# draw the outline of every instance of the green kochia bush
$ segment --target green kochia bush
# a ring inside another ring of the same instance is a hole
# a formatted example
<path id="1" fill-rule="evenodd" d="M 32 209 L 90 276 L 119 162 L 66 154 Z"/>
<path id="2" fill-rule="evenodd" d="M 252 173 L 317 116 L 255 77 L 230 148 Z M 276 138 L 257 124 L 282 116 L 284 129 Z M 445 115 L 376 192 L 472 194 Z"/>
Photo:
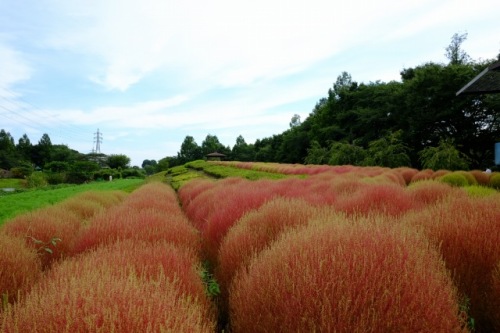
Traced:
<path id="1" fill-rule="evenodd" d="M 441 181 L 450 185 L 455 186 L 461 187 L 469 185 L 469 183 L 467 179 L 463 174 L 455 172 L 452 173 L 448 174 L 447 174 L 441 177 L 440 180 Z"/>

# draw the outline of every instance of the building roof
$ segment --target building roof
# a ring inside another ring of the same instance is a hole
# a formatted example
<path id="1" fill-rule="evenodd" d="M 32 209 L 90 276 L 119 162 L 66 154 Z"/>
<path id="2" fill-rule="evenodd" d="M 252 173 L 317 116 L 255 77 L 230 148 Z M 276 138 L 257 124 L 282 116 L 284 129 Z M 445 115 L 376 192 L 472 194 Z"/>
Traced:
<path id="1" fill-rule="evenodd" d="M 210 153 L 205 156 L 209 157 L 225 157 L 226 155 L 221 153 L 215 152 L 211 153 Z"/>
<path id="2" fill-rule="evenodd" d="M 456 93 L 457 96 L 463 94 L 481 94 L 496 93 L 500 93 L 500 61 L 494 63 L 489 66 L 468 83 Z"/>

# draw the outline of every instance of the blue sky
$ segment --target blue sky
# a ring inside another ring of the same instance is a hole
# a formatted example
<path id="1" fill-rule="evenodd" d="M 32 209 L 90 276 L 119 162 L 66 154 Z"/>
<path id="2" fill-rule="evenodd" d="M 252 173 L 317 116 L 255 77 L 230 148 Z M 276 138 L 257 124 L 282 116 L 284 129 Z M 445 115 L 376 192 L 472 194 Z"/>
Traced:
<path id="1" fill-rule="evenodd" d="M 473 59 L 493 59 L 500 51 L 500 24 L 498 18 L 499 0 L 449 0 L 367 1 L 353 0 L 342 2 L 327 0 L 289 1 L 263 0 L 246 1 L 222 0 L 146 0 L 142 1 L 120 0 L 0 0 L 0 127 L 11 133 L 16 141 L 26 132 L 33 143 L 37 143 L 43 133 L 48 133 L 54 144 L 64 144 L 83 153 L 93 150 L 93 137 L 98 128 L 103 136 L 101 152 L 108 154 L 127 154 L 135 165 L 140 165 L 144 159 L 158 159 L 176 154 L 186 135 L 192 135 L 199 145 L 208 134 L 216 135 L 223 144 L 232 147 L 239 134 L 249 143 L 285 131 L 293 115 L 298 114 L 305 120 L 319 99 L 324 97 L 341 72 L 346 71 L 358 82 L 399 80 L 399 71 L 431 61 L 446 62 L 445 49 L 454 33 L 469 33 L 463 47 Z"/>

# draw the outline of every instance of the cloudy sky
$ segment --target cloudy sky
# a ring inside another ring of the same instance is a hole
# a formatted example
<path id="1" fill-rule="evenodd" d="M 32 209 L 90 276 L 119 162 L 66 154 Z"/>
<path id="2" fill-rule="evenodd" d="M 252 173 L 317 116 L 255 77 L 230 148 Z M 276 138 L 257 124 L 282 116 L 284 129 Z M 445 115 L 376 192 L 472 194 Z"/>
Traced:
<path id="1" fill-rule="evenodd" d="M 411 0 L 401 1 L 263 0 L 243 1 L 225 0 L 0 0 L 0 127 L 11 133 L 16 141 L 26 132 L 34 144 L 47 132 L 54 144 L 64 144 L 83 153 L 90 152 L 94 147 L 94 133 L 99 129 L 103 137 L 101 152 L 108 154 L 127 154 L 135 165 L 140 165 L 144 159 L 158 159 L 177 154 L 186 135 L 192 135 L 200 146 L 207 134 L 216 135 L 223 144 L 232 147 L 240 133 L 248 143 L 286 130 L 294 113 L 306 118 L 318 100 L 323 97 L 341 72 L 346 71 L 358 82 L 399 80 L 400 70 L 430 61 L 446 63 L 445 49 L 454 33 L 469 33 L 463 47 L 473 59 L 492 59 L 500 52 L 500 3 L 496 0 Z"/>

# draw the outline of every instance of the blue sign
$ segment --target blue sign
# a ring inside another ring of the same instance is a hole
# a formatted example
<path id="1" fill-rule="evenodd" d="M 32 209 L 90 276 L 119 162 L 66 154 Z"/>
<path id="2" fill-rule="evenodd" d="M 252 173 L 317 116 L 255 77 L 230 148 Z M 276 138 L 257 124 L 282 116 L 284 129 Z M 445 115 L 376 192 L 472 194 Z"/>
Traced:
<path id="1" fill-rule="evenodd" d="M 500 165 L 500 142 L 496 143 L 495 144 L 495 163 L 496 165 Z"/>

